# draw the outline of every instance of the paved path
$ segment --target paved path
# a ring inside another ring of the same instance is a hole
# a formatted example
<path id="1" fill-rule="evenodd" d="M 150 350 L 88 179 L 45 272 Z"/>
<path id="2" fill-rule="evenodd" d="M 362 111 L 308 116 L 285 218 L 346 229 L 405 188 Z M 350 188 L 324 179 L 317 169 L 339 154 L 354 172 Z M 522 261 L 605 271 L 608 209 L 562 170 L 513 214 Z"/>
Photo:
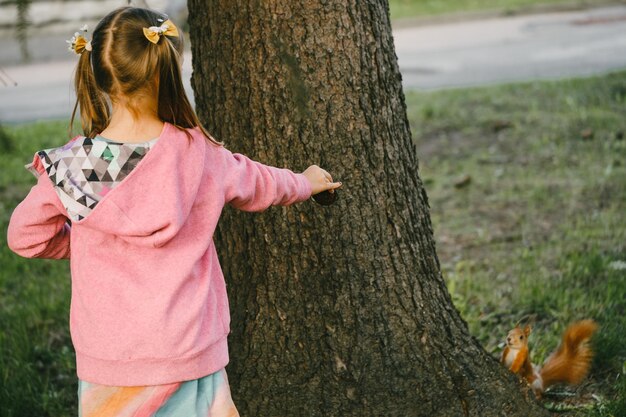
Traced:
<path id="1" fill-rule="evenodd" d="M 514 81 L 584 76 L 626 68 L 626 6 L 615 6 L 582 11 L 490 19 L 458 23 L 400 29 L 393 31 L 405 88 L 415 88 L 425 90 L 490 84 Z"/>
<path id="2" fill-rule="evenodd" d="M 442 24 L 393 30 L 405 88 L 427 90 L 525 80 L 582 76 L 626 68 L 626 6 L 616 6 L 583 11 L 489 19 L 450 24 Z M 0 122 L 24 122 L 38 119 L 67 118 L 74 103 L 71 80 L 76 58 L 68 54 L 61 60 L 24 65 L 5 65 L 0 49 Z M 187 87 L 190 93 L 191 57 L 186 55 L 183 69 Z M 64 42 L 60 37 L 58 48 L 64 53 Z M 17 86 L 10 84 L 13 79 Z"/>

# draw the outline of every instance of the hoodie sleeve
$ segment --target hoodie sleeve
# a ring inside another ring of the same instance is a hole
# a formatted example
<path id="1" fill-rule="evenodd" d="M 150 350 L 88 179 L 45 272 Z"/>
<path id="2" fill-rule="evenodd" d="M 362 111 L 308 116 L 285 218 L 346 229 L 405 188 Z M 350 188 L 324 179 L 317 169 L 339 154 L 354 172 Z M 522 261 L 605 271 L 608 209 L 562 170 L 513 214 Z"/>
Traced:
<path id="1" fill-rule="evenodd" d="M 295 173 L 290 170 L 267 166 L 252 160 L 241 154 L 233 154 L 225 148 L 221 148 L 223 158 L 225 201 L 238 209 L 246 211 L 262 211 L 272 205 L 289 205 L 306 200 L 311 196 L 311 186 L 309 180 L 302 174 Z"/>
<path id="2" fill-rule="evenodd" d="M 65 210 L 56 193 L 48 176 L 41 172 L 37 184 L 33 186 L 24 200 L 17 206 L 12 215 L 8 226 L 7 239 L 9 248 L 20 256 L 31 258 L 42 258 L 61 259 L 70 257 L 70 227 L 66 222 Z"/>

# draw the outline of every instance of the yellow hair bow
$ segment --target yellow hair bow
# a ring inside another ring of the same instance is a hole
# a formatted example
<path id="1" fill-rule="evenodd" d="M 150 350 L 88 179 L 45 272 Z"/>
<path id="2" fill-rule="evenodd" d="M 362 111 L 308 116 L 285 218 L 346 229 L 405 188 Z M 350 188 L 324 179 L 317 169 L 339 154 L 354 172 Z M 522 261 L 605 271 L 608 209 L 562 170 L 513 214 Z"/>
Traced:
<path id="1" fill-rule="evenodd" d="M 91 41 L 89 41 L 79 32 L 75 32 L 74 36 L 69 40 L 65 41 L 69 44 L 68 50 L 72 51 L 79 55 L 85 50 L 90 51 L 92 50 Z M 87 31 L 87 25 L 84 25 L 80 30 L 86 33 Z"/>
<path id="2" fill-rule="evenodd" d="M 158 43 L 162 35 L 177 37 L 179 36 L 178 30 L 172 21 L 168 19 L 160 26 L 152 26 L 148 28 L 143 28 L 144 35 L 148 40 L 154 44 Z"/>

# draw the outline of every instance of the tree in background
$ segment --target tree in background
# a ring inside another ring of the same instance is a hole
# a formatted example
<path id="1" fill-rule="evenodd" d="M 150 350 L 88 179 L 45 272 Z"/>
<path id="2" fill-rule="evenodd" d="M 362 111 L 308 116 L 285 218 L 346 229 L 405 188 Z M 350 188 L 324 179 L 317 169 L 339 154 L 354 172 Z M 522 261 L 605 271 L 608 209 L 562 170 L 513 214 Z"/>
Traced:
<path id="1" fill-rule="evenodd" d="M 327 208 L 305 203 L 289 208 L 273 208 L 261 214 L 244 214 L 226 209 L 216 239 L 229 289 L 232 317 L 230 378 L 233 395 L 243 416 L 517 416 L 543 415 L 530 393 L 473 339 L 454 306 L 442 278 L 435 249 L 426 193 L 418 174 L 418 162 L 409 127 L 386 1 L 343 1 L 281 0 L 274 1 L 188 0 L 194 70 L 193 83 L 198 111 L 207 128 L 230 148 L 265 163 L 300 170 L 316 162 L 344 184 L 336 204 Z"/>
<path id="2" fill-rule="evenodd" d="M 32 0 L 15 0 L 17 11 L 16 38 L 20 46 L 20 51 L 22 58 L 22 60 L 26 62 L 30 60 L 30 54 L 28 48 L 28 33 L 27 33 L 29 22 L 28 13 Z"/>

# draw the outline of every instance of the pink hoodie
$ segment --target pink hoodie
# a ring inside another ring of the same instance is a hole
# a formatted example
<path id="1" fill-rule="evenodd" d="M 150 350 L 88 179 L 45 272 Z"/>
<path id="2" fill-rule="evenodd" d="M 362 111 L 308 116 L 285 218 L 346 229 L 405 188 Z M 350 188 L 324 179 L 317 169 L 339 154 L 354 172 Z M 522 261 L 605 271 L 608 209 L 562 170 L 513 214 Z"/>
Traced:
<path id="1" fill-rule="evenodd" d="M 312 188 L 305 176 L 288 170 L 266 166 L 207 142 L 198 129 L 192 129 L 193 140 L 189 141 L 184 132 L 166 123 L 159 140 L 128 176 L 102 199 L 88 217 L 67 226 L 67 213 L 47 175 L 41 175 L 28 195 L 13 212 L 8 229 L 8 244 L 13 251 L 24 257 L 71 258 L 72 296 L 70 314 L 70 329 L 76 353 L 78 378 L 92 383 L 120 386 L 155 385 L 195 379 L 219 370 L 228 363 L 227 337 L 230 319 L 225 284 L 213 241 L 213 235 L 223 207 L 227 203 L 241 210 L 260 211 L 272 205 L 288 205 L 310 198 Z M 34 166 L 42 174 L 46 173 L 36 154 Z"/>

